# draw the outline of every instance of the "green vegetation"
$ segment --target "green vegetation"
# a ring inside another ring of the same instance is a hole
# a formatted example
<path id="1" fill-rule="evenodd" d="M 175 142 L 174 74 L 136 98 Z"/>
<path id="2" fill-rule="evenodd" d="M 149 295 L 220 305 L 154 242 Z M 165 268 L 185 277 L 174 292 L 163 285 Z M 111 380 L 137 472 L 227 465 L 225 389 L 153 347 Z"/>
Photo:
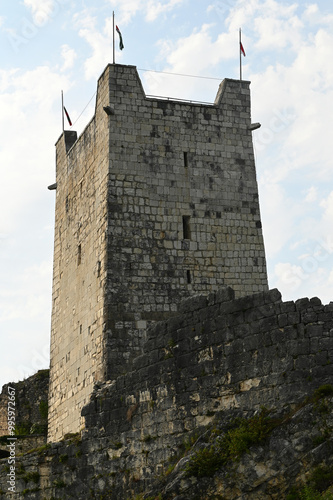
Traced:
<path id="1" fill-rule="evenodd" d="M 126 499 L 129 500 L 162 500 L 162 494 L 158 494 L 157 496 L 150 496 L 148 497 L 144 496 L 144 493 L 140 493 L 142 494 L 138 494 L 133 497 L 131 498 L 133 499 Z"/>
<path id="2" fill-rule="evenodd" d="M 35 435 L 42 435 L 46 436 L 47 434 L 47 423 L 42 424 L 38 424 L 36 423 L 32 425 L 30 429 L 30 434 Z"/>
<path id="3" fill-rule="evenodd" d="M 39 370 L 36 374 L 36 379 L 38 380 L 42 380 L 49 377 L 49 369 L 41 369 L 43 370 Z"/>
<path id="4" fill-rule="evenodd" d="M 31 489 L 25 489 L 22 491 L 22 495 L 25 496 L 30 493 L 32 493 L 40 491 L 40 488 L 38 487 Z"/>
<path id="5" fill-rule="evenodd" d="M 294 487 L 288 495 L 287 494 L 286 500 L 333 500 L 333 496 L 331 492 L 322 493 L 315 490 L 310 486 L 305 486 L 300 489 L 295 488 Z"/>
<path id="6" fill-rule="evenodd" d="M 171 352 L 167 352 L 164 357 L 164 360 L 166 360 L 174 357 L 174 354 Z"/>
<path id="7" fill-rule="evenodd" d="M 68 460 L 68 456 L 67 454 L 63 454 L 59 456 L 59 463 L 66 463 Z"/>
<path id="8" fill-rule="evenodd" d="M 253 445 L 258 444 L 268 437 L 273 429 L 283 423 L 287 423 L 295 412 L 293 412 L 281 421 L 272 420 L 269 416 L 269 411 L 263 408 L 259 414 L 249 419 L 236 419 L 231 427 L 227 431 L 223 433 L 216 428 L 212 430 L 208 439 L 208 445 L 196 451 L 186 466 L 185 470 L 188 476 L 202 477 L 214 475 L 221 467 L 230 461 L 237 461 Z M 326 489 L 333 484 L 333 469 L 329 468 L 325 470 L 321 468 L 315 470 L 308 485 L 298 495 L 302 495 L 294 498 L 310 500 L 312 495 L 320 494 Z M 312 401 L 318 411 L 322 414 L 329 413 L 332 409 L 330 404 L 325 398 L 333 395 L 333 385 L 327 384 L 319 387 L 314 393 L 312 398 L 307 398 L 301 406 Z M 327 430 L 315 440 L 318 444 L 322 443 L 328 438 L 330 433 Z M 329 495 L 326 499 L 332 499 Z M 326 498 L 321 496 L 317 498 Z"/>
<path id="9" fill-rule="evenodd" d="M 329 487 L 333 485 L 333 466 L 320 466 L 315 469 L 312 473 L 308 482 L 313 489 L 320 492 L 326 491 Z"/>
<path id="10" fill-rule="evenodd" d="M 326 384 L 319 387 L 319 388 L 315 390 L 314 395 L 314 400 L 317 401 L 320 399 L 331 396 L 333 395 L 333 386 L 330 384 Z"/>
<path id="11" fill-rule="evenodd" d="M 57 488 L 61 488 L 66 487 L 66 483 L 62 480 L 60 479 L 58 479 L 53 482 L 53 487 Z"/>
<path id="12" fill-rule="evenodd" d="M 5 436 L 0 436 L 0 444 L 3 445 L 8 444 L 8 438 L 12 436 L 9 435 L 3 435 Z"/>
<path id="13" fill-rule="evenodd" d="M 81 441 L 81 433 L 79 432 L 75 433 L 69 433 L 65 434 L 62 440 L 62 441 L 66 441 L 68 440 L 73 444 L 79 445 Z"/>
<path id="14" fill-rule="evenodd" d="M 149 442 L 153 441 L 157 439 L 157 436 L 153 436 L 149 435 L 146 436 L 141 440 L 146 443 Z"/>
<path id="15" fill-rule="evenodd" d="M 185 469 L 188 476 L 202 477 L 206 476 L 211 477 L 219 469 L 229 461 L 237 461 L 248 450 L 250 446 L 262 442 L 270 433 L 276 425 L 275 421 L 268 417 L 269 412 L 263 408 L 259 414 L 249 419 L 236 419 L 231 427 L 226 433 L 222 434 L 219 430 L 215 429 L 210 433 L 209 440 L 211 445 L 197 451 L 188 463 Z"/>
<path id="16" fill-rule="evenodd" d="M 22 421 L 21 423 L 17 424 L 16 423 L 14 434 L 17 436 L 28 435 L 30 434 L 31 424 L 32 426 L 31 422 L 27 421 Z"/>
<path id="17" fill-rule="evenodd" d="M 37 448 L 34 448 L 26 452 L 26 454 L 37 453 L 41 455 L 42 454 L 47 450 L 51 448 L 51 444 L 47 443 Z"/>
<path id="18" fill-rule="evenodd" d="M 111 444 L 111 448 L 114 449 L 121 449 L 123 446 L 124 445 L 120 442 L 116 442 L 114 440 Z"/>
<path id="19" fill-rule="evenodd" d="M 39 472 L 29 472 L 22 477 L 22 478 L 26 483 L 31 482 L 38 483 L 40 479 L 40 475 Z"/>
<path id="20" fill-rule="evenodd" d="M 47 420 L 48 416 L 48 402 L 43 400 L 42 400 L 39 405 L 39 410 L 41 417 L 43 420 Z"/>

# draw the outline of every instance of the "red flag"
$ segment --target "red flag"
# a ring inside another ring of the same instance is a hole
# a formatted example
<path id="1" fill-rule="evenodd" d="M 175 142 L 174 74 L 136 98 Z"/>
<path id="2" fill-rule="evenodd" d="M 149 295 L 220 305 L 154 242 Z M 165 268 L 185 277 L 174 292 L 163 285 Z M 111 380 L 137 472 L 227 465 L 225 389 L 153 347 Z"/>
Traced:
<path id="1" fill-rule="evenodd" d="M 246 56 L 244 48 L 242 44 L 242 42 L 240 42 L 240 47 L 241 53 L 245 56 Z"/>
<path id="2" fill-rule="evenodd" d="M 72 126 L 72 123 L 68 113 L 64 105 L 64 111 L 66 115 L 69 125 Z"/>
<path id="3" fill-rule="evenodd" d="M 117 25 L 116 26 L 116 30 L 119 36 L 119 46 L 120 50 L 123 50 L 124 49 L 123 38 L 122 40 L 122 35 Z"/>

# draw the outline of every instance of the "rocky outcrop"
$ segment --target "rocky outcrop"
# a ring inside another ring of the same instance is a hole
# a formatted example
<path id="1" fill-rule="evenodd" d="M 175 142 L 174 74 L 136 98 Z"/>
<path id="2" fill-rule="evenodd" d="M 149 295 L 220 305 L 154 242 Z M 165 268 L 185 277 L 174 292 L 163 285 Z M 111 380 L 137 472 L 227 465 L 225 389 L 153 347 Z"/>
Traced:
<path id="1" fill-rule="evenodd" d="M 332 438 L 333 424 L 332 410 L 333 406 L 333 398 L 318 398 L 314 397 L 311 402 L 301 404 L 299 408 L 283 413 L 277 410 L 273 411 L 263 418 L 258 415 L 245 421 L 243 412 L 229 411 L 216 420 L 215 425 L 202 434 L 184 457 L 180 459 L 171 473 L 156 483 L 149 493 L 152 498 L 187 500 L 204 500 L 220 498 L 234 500 L 258 500 L 288 498 L 295 500 L 308 497 L 302 496 L 307 488 L 317 492 L 326 491 L 333 483 L 333 442 Z M 220 436 L 229 438 L 229 444 L 232 448 L 227 461 L 216 470 L 215 467 L 221 457 L 222 450 L 217 446 Z M 250 437 L 254 435 L 257 441 L 251 443 Z M 332 394 L 333 386 L 327 386 Z M 220 455 L 214 455 L 215 450 L 219 451 Z M 250 423 L 247 428 L 244 422 Z"/>

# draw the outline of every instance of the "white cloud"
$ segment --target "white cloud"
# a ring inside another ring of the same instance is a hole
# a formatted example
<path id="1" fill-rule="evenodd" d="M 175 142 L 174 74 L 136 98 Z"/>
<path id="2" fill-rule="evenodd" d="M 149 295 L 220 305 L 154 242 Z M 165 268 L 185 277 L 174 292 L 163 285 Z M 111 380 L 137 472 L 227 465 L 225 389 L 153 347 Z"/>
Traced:
<path id="1" fill-rule="evenodd" d="M 74 49 L 72 49 L 67 45 L 66 44 L 61 47 L 61 54 L 64 61 L 63 65 L 61 69 L 63 71 L 67 70 L 72 68 L 75 62 L 76 57 L 77 59 L 77 54 Z"/>
<path id="2" fill-rule="evenodd" d="M 47 316 L 46 319 L 50 317 L 50 302 L 49 293 L 52 270 L 52 262 L 41 262 L 41 263 L 31 266 L 23 270 L 18 281 L 16 276 L 13 283 L 15 286 L 9 289 L 0 288 L 0 323 L 10 320 L 19 319 L 26 321 Z"/>
<path id="3" fill-rule="evenodd" d="M 307 6 L 304 12 L 303 17 L 304 20 L 311 25 L 319 25 L 319 24 L 328 26 L 333 24 L 333 16 L 332 14 L 324 13 L 321 12 L 318 6 L 318 4 L 312 4 Z"/>
<path id="4" fill-rule="evenodd" d="M 333 233 L 333 229 L 332 224 L 333 220 L 333 190 L 326 198 L 321 201 L 320 205 L 323 209 L 324 210 L 322 218 L 322 222 L 321 227 L 327 227 L 332 228 L 331 232 Z"/>
<path id="5" fill-rule="evenodd" d="M 331 290 L 332 286 L 331 278 L 333 277 L 333 269 L 328 278 L 327 269 L 318 262 L 314 256 L 308 256 L 303 259 L 300 266 L 289 263 L 278 263 L 275 267 L 274 271 L 275 275 L 275 281 L 274 286 L 282 291 L 283 300 L 294 300 L 303 297 L 309 297 L 309 290 L 311 290 L 310 298 L 313 296 L 317 296 L 321 299 L 323 303 L 329 303 L 332 299 L 332 294 Z M 331 269 L 333 268 L 331 264 Z"/>
<path id="6" fill-rule="evenodd" d="M 36 26 L 42 26 L 46 24 L 50 19 L 53 15 L 56 2 L 53 0 L 24 0 L 24 5 L 30 9 L 32 14 L 33 20 Z"/>
<path id="7" fill-rule="evenodd" d="M 58 74 L 44 65 L 33 70 L 24 72 L 16 70 L 4 71 L 0 73 L 0 86 L 1 90 L 0 101 L 1 110 L 0 123 L 0 131 L 2 139 L 2 146 L 0 150 L 0 165 L 2 181 L 0 185 L 0 197 L 2 205 L 6 207 L 6 217 L 1 218 L 0 227 L 0 232 L 10 234 L 22 224 L 24 217 L 29 218 L 29 207 L 38 204 L 46 194 L 44 190 L 46 186 L 50 184 L 49 180 L 54 171 L 53 144 L 49 141 L 50 134 L 54 137 L 58 137 L 61 120 L 61 107 L 56 105 L 60 100 L 60 89 L 68 89 L 70 85 L 66 77 Z M 12 138 L 16 138 L 14 148 Z"/>
<path id="8" fill-rule="evenodd" d="M 101 72 L 110 60 L 110 57 L 112 53 L 112 30 L 109 29 L 109 18 L 105 22 L 104 28 L 102 32 L 97 26 L 96 18 L 92 17 L 89 13 L 85 12 L 84 14 L 76 17 L 76 25 L 79 29 L 79 36 L 85 40 L 92 49 L 92 55 L 85 60 L 85 76 L 87 80 L 93 78 L 96 80 Z M 120 54 L 117 60 L 121 59 Z"/>
<path id="9" fill-rule="evenodd" d="M 254 27 L 257 37 L 256 48 L 263 51 L 283 49 L 287 47 L 296 50 L 299 48 L 299 44 L 301 40 L 301 30 L 303 26 L 301 19 L 293 14 L 296 8 L 295 4 L 285 8 L 275 2 L 266 2 L 266 6 L 258 5 L 258 15 L 255 20 Z M 266 12 L 266 7 L 268 3 L 270 4 Z"/>
<path id="10" fill-rule="evenodd" d="M 173 9 L 183 3 L 184 0 L 170 0 L 167 2 L 157 2 L 153 0 L 150 0 L 147 5 L 146 10 L 146 20 L 151 22 L 156 20 L 156 18 L 162 14 L 172 11 Z"/>
<path id="11" fill-rule="evenodd" d="M 139 13 L 143 13 L 144 17 L 147 22 L 154 22 L 160 15 L 168 13 L 183 4 L 186 0 L 147 0 L 110 0 L 110 4 L 116 9 L 117 15 L 116 23 L 124 26 L 130 23 L 133 17 Z"/>
<path id="12" fill-rule="evenodd" d="M 182 75 L 199 76 L 212 75 L 221 61 L 226 60 L 231 60 L 234 56 L 234 44 L 237 43 L 237 34 L 229 33 L 221 33 L 214 41 L 212 37 L 212 31 L 213 25 L 205 24 L 199 29 L 194 29 L 189 36 L 181 38 L 174 42 L 169 39 L 164 39 L 159 41 L 159 47 L 160 51 L 158 59 L 162 62 L 167 61 L 167 66 L 162 67 L 161 71 L 174 74 L 174 76 L 151 73 L 144 76 L 145 84 L 145 88 L 148 94 L 182 98 L 187 99 L 201 100 L 211 102 L 215 99 L 219 83 L 217 80 L 213 80 L 178 76 Z"/>
<path id="13" fill-rule="evenodd" d="M 318 195 L 318 188 L 313 186 L 311 186 L 307 191 L 305 198 L 305 201 L 309 203 L 313 203 L 313 202 L 317 201 Z"/>

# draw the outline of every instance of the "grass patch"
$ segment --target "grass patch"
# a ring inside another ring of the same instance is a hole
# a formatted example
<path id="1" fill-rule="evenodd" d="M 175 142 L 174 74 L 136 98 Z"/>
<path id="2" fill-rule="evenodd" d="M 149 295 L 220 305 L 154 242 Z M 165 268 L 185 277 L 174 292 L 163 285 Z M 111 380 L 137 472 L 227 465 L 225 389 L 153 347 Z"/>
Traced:
<path id="1" fill-rule="evenodd" d="M 31 454 L 36 452 L 37 453 L 40 455 L 41 455 L 46 451 L 51 448 L 51 444 L 47 443 L 39 447 L 28 450 L 25 454 Z"/>
<path id="2" fill-rule="evenodd" d="M 326 384 L 319 387 L 319 388 L 315 390 L 314 395 L 314 399 L 317 400 L 327 397 L 332 396 L 333 394 L 333 386 L 330 384 Z"/>
<path id="3" fill-rule="evenodd" d="M 289 493 L 286 498 L 286 500 L 333 500 L 333 495 L 329 492 L 322 493 L 315 490 L 309 485 L 306 485 L 301 488 L 293 488 Z"/>
<path id="4" fill-rule="evenodd" d="M 39 409 L 40 415 L 43 420 L 47 420 L 48 416 L 48 402 L 43 400 L 42 400 L 39 405 Z"/>
<path id="5" fill-rule="evenodd" d="M 216 429 L 212 431 L 209 441 L 213 444 L 197 451 L 185 467 L 186 474 L 189 476 L 202 477 L 210 477 L 216 473 L 223 465 L 230 461 L 238 461 L 242 455 L 249 450 L 250 446 L 257 444 L 263 441 L 277 425 L 275 421 L 268 416 L 268 410 L 262 409 L 260 413 L 249 419 L 236 419 L 231 428 L 222 434 Z"/>
<path id="6" fill-rule="evenodd" d="M 75 433 L 66 433 L 61 441 L 69 441 L 73 444 L 75 444 L 78 446 L 81 442 L 82 438 L 81 437 L 81 433 L 79 432 Z"/>
<path id="7" fill-rule="evenodd" d="M 23 421 L 15 426 L 14 434 L 17 436 L 28 435 L 30 434 L 31 424 L 32 426 L 31 422 L 25 421 Z"/>
<path id="8" fill-rule="evenodd" d="M 313 489 L 320 492 L 326 491 L 329 487 L 333 485 L 333 466 L 320 466 L 315 469 L 312 473 L 308 482 Z"/>
<path id="9" fill-rule="evenodd" d="M 29 472 L 22 477 L 22 478 L 26 483 L 33 482 L 37 485 L 40 479 L 40 474 L 37 472 Z"/>
<path id="10" fill-rule="evenodd" d="M 29 489 L 25 489 L 22 491 L 22 495 L 25 496 L 30 493 L 34 493 L 40 491 L 40 488 L 36 487 L 37 488 Z"/>
<path id="11" fill-rule="evenodd" d="M 123 446 L 124 445 L 120 442 L 116 442 L 114 440 L 111 444 L 111 448 L 117 450 L 122 448 Z"/>
<path id="12" fill-rule="evenodd" d="M 39 370 L 36 374 L 36 378 L 37 380 L 41 380 L 45 379 L 49 377 L 49 369 L 41 369 L 43 370 Z"/>
<path id="13" fill-rule="evenodd" d="M 62 480 L 60 479 L 58 479 L 53 482 L 53 487 L 57 488 L 61 488 L 66 487 L 66 483 Z"/>

